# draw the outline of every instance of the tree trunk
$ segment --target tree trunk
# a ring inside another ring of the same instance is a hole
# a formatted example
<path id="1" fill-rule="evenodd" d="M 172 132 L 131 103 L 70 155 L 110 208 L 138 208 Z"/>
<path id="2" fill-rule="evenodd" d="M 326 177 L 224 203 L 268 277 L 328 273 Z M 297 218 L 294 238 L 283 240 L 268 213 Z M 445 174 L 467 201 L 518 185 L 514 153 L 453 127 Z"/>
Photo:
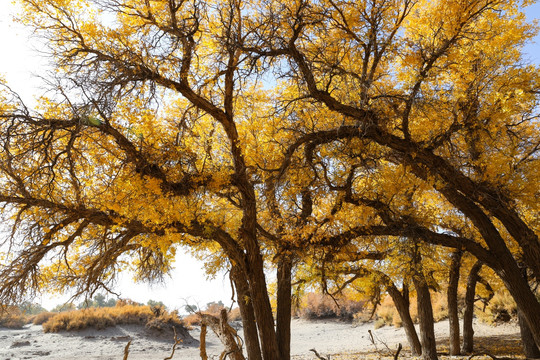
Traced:
<path id="1" fill-rule="evenodd" d="M 465 307 L 463 319 L 463 342 L 462 351 L 465 355 L 473 352 L 474 338 L 474 332 L 472 324 L 473 320 L 474 312 L 474 302 L 476 285 L 478 281 L 479 277 L 479 272 L 484 264 L 480 261 L 477 261 L 473 266 L 470 271 L 468 276 L 467 283 L 465 299 Z"/>
<path id="2" fill-rule="evenodd" d="M 392 299 L 400 317 L 410 346 L 412 354 L 415 356 L 421 355 L 422 351 L 421 345 L 413 322 L 410 314 L 408 294 L 406 298 L 397 288 L 392 282 L 387 286 L 387 290 Z"/>
<path id="3" fill-rule="evenodd" d="M 248 359 L 253 360 L 262 360 L 261 348 L 259 343 L 258 332 L 251 298 L 247 281 L 242 275 L 239 268 L 235 266 L 231 270 L 231 276 L 236 290 L 238 303 L 242 319 L 244 338 Z"/>
<path id="4" fill-rule="evenodd" d="M 420 324 L 420 329 L 422 352 L 422 358 L 425 360 L 437 360 L 436 345 L 434 331 L 434 323 L 430 292 L 424 276 L 420 271 L 416 271 L 413 277 L 413 280 L 417 295 L 418 312 Z"/>
<path id="5" fill-rule="evenodd" d="M 511 259 L 500 257 L 500 269 L 495 270 L 500 278 L 502 279 L 506 287 L 512 296 L 526 321 L 536 344 L 540 344 L 540 304 L 530 287 L 528 282 L 523 277 L 519 268 L 513 258 Z"/>
<path id="6" fill-rule="evenodd" d="M 449 349 L 450 355 L 460 355 L 460 336 L 459 327 L 458 304 L 458 290 L 462 251 L 456 251 L 451 254 L 451 262 L 449 276 L 449 285 L 447 291 L 449 326 Z"/>
<path id="7" fill-rule="evenodd" d="M 248 256 L 248 263 L 251 269 L 248 273 L 249 281 L 249 288 L 253 301 L 253 306 L 258 329 L 261 347 L 264 360 L 274 360 L 279 359 L 279 354 L 272 310 L 268 294 L 264 272 L 262 256 L 259 252 L 251 252 L 252 256 Z"/>
<path id="8" fill-rule="evenodd" d="M 540 358 L 540 350 L 535 341 L 532 333 L 523 314 L 521 310 L 518 310 L 518 322 L 519 324 L 524 353 L 527 358 L 535 359 Z M 529 280 L 527 272 L 527 267 L 523 266 L 521 269 L 522 277 L 528 282 Z"/>
<path id="9" fill-rule="evenodd" d="M 518 309 L 518 319 L 523 347 L 524 353 L 527 358 L 532 359 L 540 359 L 540 350 L 536 344 L 534 340 L 533 336 L 521 311 Z"/>
<path id="10" fill-rule="evenodd" d="M 278 346 L 281 360 L 286 360 L 290 359 L 291 319 L 291 309 L 292 299 L 291 295 L 292 261 L 287 255 L 281 257 L 278 263 L 277 276 L 277 290 L 276 333 Z"/>

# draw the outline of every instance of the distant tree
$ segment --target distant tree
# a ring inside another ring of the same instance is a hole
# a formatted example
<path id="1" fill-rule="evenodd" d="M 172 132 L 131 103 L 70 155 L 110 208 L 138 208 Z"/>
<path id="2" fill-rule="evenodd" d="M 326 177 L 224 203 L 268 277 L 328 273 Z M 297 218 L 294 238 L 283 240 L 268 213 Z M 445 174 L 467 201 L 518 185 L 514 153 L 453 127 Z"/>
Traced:
<path id="1" fill-rule="evenodd" d="M 75 310 L 77 308 L 74 304 L 70 302 L 70 303 L 59 304 L 52 309 L 51 311 L 54 312 L 62 312 Z"/>
<path id="2" fill-rule="evenodd" d="M 184 306 L 185 311 L 189 313 L 193 313 L 197 311 L 198 309 L 197 305 L 191 305 L 189 304 Z"/>
<path id="3" fill-rule="evenodd" d="M 166 308 L 166 307 L 162 301 L 148 300 L 147 305 L 153 307 L 161 307 Z"/>
<path id="4" fill-rule="evenodd" d="M 21 311 L 22 312 L 27 315 L 34 315 L 47 311 L 46 309 L 39 304 L 28 301 L 24 302 L 18 306 Z"/>

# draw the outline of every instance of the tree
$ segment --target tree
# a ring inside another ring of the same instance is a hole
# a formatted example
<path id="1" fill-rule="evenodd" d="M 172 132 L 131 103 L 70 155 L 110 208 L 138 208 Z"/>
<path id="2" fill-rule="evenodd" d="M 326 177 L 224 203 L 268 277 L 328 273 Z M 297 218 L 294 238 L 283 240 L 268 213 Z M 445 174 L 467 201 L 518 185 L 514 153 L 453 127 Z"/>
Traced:
<path id="1" fill-rule="evenodd" d="M 540 274 L 540 247 L 537 222 L 530 216 L 539 210 L 534 200 L 538 182 L 538 129 L 536 125 L 538 93 L 538 73 L 533 66 L 521 66 L 520 48 L 535 32 L 519 12 L 520 2 L 483 1 L 393 2 L 306 2 L 283 4 L 279 13 L 270 4 L 260 10 L 268 27 L 252 28 L 253 35 L 244 46 L 260 58 L 274 62 L 286 78 L 297 82 L 299 97 L 320 104 L 320 111 L 331 112 L 338 120 L 334 126 L 314 131 L 295 143 L 296 147 L 332 143 L 349 139 L 369 140 L 387 150 L 388 160 L 405 168 L 419 180 L 436 192 L 457 212 L 463 214 L 481 237 L 480 242 L 458 237 L 452 228 L 449 237 L 441 236 L 440 230 L 421 239 L 446 246 L 465 249 L 496 271 L 524 313 L 536 341 L 540 342 L 540 306 L 528 284 L 520 275 L 515 256 L 520 255 L 537 278 Z M 406 213 L 402 221 L 385 229 L 372 229 L 365 232 L 392 235 L 419 232 L 417 226 Z M 520 246 L 514 250 L 512 240 Z"/>
<path id="2" fill-rule="evenodd" d="M 1 98 L 0 198 L 6 220 L 12 224 L 11 251 L 2 261 L 0 299 L 4 304 L 48 286 L 60 289 L 73 286 L 79 295 L 110 287 L 120 267 L 132 267 L 140 279 L 157 280 L 171 268 L 171 261 L 179 244 L 215 254 L 211 266 L 230 268 L 247 336 L 246 343 L 250 359 L 287 359 L 290 282 L 297 253 L 316 244 L 343 246 L 358 238 L 395 237 L 469 252 L 496 272 L 517 302 L 536 342 L 540 344 L 540 305 L 516 263 L 521 258 L 537 279 L 540 275 L 540 254 L 537 192 L 540 176 L 538 162 L 538 70 L 521 64 L 520 48 L 535 32 L 518 10 L 523 3 L 490 0 L 450 1 L 249 1 L 207 2 L 171 0 L 20 0 L 25 9 L 21 20 L 45 38 L 56 67 L 51 83 L 58 92 L 31 111 L 6 89 Z M 263 266 L 268 258 L 280 267 L 278 324 L 275 330 Z"/>

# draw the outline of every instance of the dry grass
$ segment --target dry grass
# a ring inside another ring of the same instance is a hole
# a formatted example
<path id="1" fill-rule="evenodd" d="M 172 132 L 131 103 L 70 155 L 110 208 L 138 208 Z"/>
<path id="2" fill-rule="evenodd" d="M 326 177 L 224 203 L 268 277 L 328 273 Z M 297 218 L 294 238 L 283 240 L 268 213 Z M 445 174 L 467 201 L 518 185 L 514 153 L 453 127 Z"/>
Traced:
<path id="1" fill-rule="evenodd" d="M 183 327 L 184 323 L 180 320 L 175 312 L 167 312 L 164 308 L 135 305 L 121 305 L 108 308 L 91 308 L 60 313 L 56 314 L 43 323 L 43 328 L 45 332 L 54 332 L 80 330 L 87 328 L 92 328 L 101 329 L 118 325 L 133 324 L 143 325 L 148 328 L 162 330 L 172 326 Z"/>
<path id="2" fill-rule="evenodd" d="M 0 309 L 0 327 L 8 328 L 13 329 L 19 329 L 28 323 L 29 318 L 23 314 L 19 308 L 15 306 L 10 306 L 6 308 Z"/>

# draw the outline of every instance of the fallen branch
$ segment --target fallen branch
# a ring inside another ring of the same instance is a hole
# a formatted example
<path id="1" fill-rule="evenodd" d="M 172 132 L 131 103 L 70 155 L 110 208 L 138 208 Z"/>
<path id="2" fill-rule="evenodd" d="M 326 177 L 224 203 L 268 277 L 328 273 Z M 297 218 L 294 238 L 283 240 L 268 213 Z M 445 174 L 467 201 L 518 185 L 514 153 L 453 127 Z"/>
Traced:
<path id="1" fill-rule="evenodd" d="M 494 355 L 490 353 L 486 352 L 477 352 L 479 353 L 474 353 L 470 355 L 467 359 L 467 360 L 471 360 L 473 357 L 485 355 L 488 356 L 494 360 L 513 360 L 512 358 L 508 357 L 497 357 Z"/>
<path id="2" fill-rule="evenodd" d="M 319 359 L 324 360 L 330 360 L 330 356 L 329 354 L 326 358 L 320 355 L 319 354 L 314 348 L 309 350 L 313 352 L 314 352 L 315 356 Z"/>

